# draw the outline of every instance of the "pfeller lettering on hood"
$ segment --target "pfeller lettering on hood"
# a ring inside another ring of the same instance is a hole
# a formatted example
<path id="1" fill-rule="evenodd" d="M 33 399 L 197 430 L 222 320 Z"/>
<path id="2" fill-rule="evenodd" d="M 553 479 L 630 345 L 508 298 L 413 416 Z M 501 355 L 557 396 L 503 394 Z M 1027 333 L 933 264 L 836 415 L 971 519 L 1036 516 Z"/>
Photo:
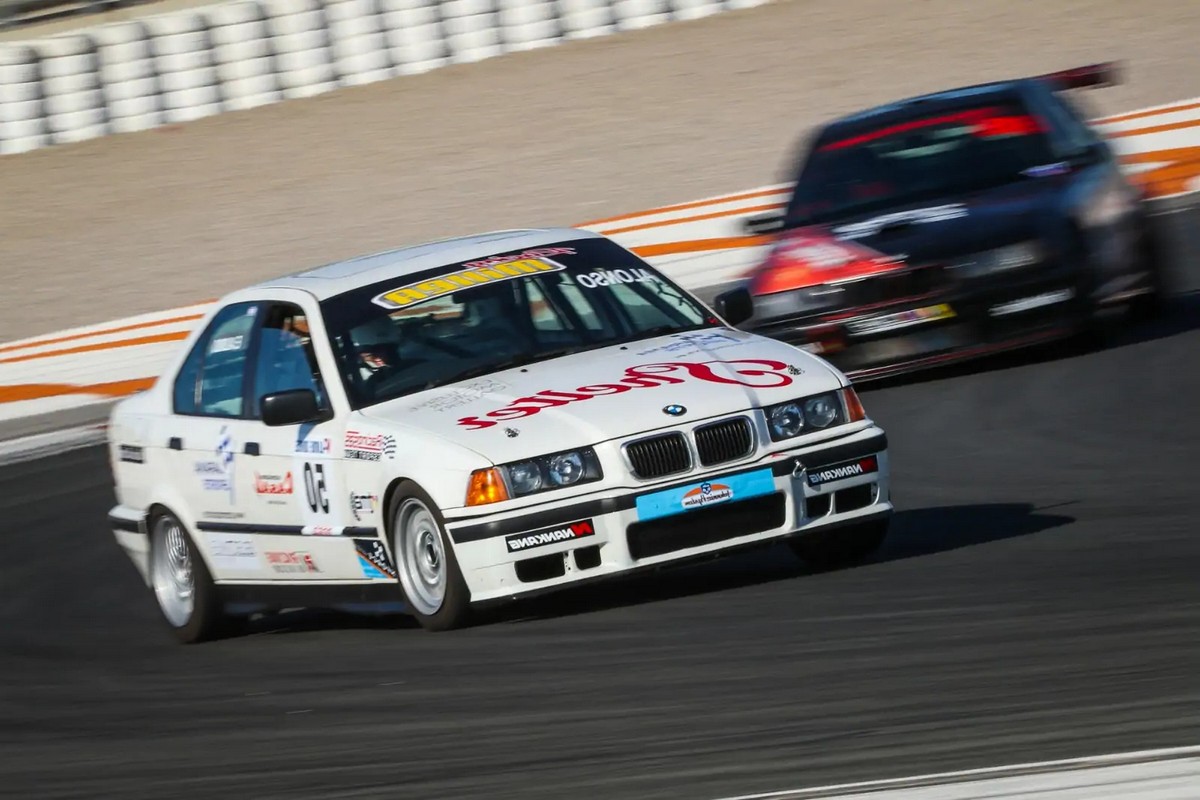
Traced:
<path id="1" fill-rule="evenodd" d="M 543 390 L 531 395 L 514 400 L 507 406 L 481 415 L 498 420 L 510 420 L 534 415 L 545 409 L 591 399 L 598 396 L 616 394 L 642 388 L 653 388 L 669 384 L 681 384 L 690 379 L 711 383 L 760 388 L 776 388 L 790 385 L 793 381 L 785 362 L 767 359 L 744 359 L 740 360 L 697 362 L 666 362 L 630 367 L 625 370 L 625 375 L 615 382 L 594 384 L 578 387 L 572 391 Z M 476 416 L 459 418 L 458 424 L 472 430 L 494 427 L 498 422 Z"/>

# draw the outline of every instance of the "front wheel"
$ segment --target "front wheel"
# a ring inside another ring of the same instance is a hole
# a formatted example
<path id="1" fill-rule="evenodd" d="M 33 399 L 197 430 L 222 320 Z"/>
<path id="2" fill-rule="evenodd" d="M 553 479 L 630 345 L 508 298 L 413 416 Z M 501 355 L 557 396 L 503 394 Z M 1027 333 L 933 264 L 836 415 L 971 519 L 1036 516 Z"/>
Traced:
<path id="1" fill-rule="evenodd" d="M 389 516 L 391 523 L 392 546 L 400 584 L 408 610 L 427 631 L 444 631 L 466 626 L 470 615 L 470 596 L 445 530 L 443 518 L 430 497 L 413 483 L 405 482 L 396 491 L 390 503 Z"/>
<path id="2" fill-rule="evenodd" d="M 823 571 L 862 563 L 880 548 L 887 535 L 890 519 L 884 519 L 818 532 L 792 540 L 789 544 L 794 554 L 815 569 Z"/>
<path id="3" fill-rule="evenodd" d="M 210 574 L 181 521 L 172 512 L 162 511 L 153 518 L 151 525 L 150 558 L 150 583 L 163 618 L 179 641 L 186 644 L 194 643 L 214 638 L 224 631 L 227 623 Z"/>

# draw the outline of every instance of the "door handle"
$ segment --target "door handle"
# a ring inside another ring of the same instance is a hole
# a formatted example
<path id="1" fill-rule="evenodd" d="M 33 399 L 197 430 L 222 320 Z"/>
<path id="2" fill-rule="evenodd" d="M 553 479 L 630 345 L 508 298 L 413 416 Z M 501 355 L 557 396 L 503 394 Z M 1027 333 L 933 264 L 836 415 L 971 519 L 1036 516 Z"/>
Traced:
<path id="1" fill-rule="evenodd" d="M 260 456 L 260 445 L 256 442 L 246 442 L 244 449 L 245 454 L 253 456 Z"/>
<path id="2" fill-rule="evenodd" d="M 182 441 L 180 437 L 170 437 L 168 445 L 170 449 L 175 450 L 182 450 Z"/>

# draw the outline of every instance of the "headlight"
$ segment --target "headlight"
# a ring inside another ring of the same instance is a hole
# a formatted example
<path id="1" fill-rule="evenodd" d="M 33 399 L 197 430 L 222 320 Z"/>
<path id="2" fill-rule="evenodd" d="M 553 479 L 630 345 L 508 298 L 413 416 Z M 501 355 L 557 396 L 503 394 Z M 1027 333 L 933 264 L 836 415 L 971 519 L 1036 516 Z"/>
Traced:
<path id="1" fill-rule="evenodd" d="M 804 433 L 827 429 L 835 426 L 865 419 L 865 412 L 855 391 L 851 386 L 841 390 L 829 392 L 771 406 L 765 409 L 770 436 L 774 442 L 796 437 Z"/>
<path id="2" fill-rule="evenodd" d="M 802 432 L 804 425 L 804 415 L 801 405 L 795 402 L 790 402 L 772 407 L 767 412 L 767 416 L 772 438 L 776 440 L 797 436 Z"/>
<path id="3" fill-rule="evenodd" d="M 520 462 L 513 462 L 495 467 L 476 471 L 472 476 L 467 495 L 467 505 L 481 505 L 529 495 L 558 488 L 577 485 L 602 479 L 603 475 L 598 458 L 591 447 L 577 450 L 564 451 Z"/>
<path id="4" fill-rule="evenodd" d="M 806 422 L 812 427 L 820 429 L 826 428 L 838 421 L 842 414 L 842 408 L 840 398 L 835 394 L 828 394 L 808 399 L 804 405 L 804 414 Z"/>

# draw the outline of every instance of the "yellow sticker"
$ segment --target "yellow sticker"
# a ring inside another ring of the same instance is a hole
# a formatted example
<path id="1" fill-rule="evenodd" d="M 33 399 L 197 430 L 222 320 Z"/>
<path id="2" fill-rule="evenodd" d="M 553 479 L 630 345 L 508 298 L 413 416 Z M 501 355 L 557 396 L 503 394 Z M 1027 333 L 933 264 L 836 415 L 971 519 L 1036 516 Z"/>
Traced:
<path id="1" fill-rule="evenodd" d="M 434 278 L 409 284 L 389 291 L 373 298 L 374 303 L 390 310 L 402 309 L 465 289 L 510 280 L 528 275 L 563 270 L 565 266 L 544 256 L 526 252 L 509 260 L 485 262 L 468 262 L 473 268 L 457 270 Z"/>
<path id="2" fill-rule="evenodd" d="M 939 304 L 937 305 L 923 308 L 918 310 L 917 313 L 921 318 L 928 319 L 936 319 L 947 318 L 957 316 L 949 304 Z"/>

